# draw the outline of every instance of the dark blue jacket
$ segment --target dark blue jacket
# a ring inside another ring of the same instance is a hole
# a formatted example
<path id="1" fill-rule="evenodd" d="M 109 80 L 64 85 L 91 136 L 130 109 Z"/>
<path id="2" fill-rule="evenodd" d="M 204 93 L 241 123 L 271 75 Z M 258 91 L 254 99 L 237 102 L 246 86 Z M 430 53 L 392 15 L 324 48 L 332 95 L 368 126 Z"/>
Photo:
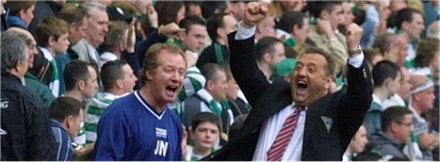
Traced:
<path id="1" fill-rule="evenodd" d="M 53 135 L 54 135 L 57 146 L 56 145 L 57 152 L 57 156 L 56 160 L 59 161 L 71 161 L 73 156 L 73 153 L 71 145 L 72 142 L 67 132 L 61 125 L 57 120 L 51 119 L 51 124 Z"/>
<path id="2" fill-rule="evenodd" d="M 51 129 L 49 114 L 45 105 L 39 96 L 21 84 L 21 80 L 17 77 L 8 72 L 2 68 L 1 73 L 1 128 L 8 134 L 1 136 L 1 148 L 2 160 L 11 161 L 54 161 L 56 156 L 55 141 Z"/>

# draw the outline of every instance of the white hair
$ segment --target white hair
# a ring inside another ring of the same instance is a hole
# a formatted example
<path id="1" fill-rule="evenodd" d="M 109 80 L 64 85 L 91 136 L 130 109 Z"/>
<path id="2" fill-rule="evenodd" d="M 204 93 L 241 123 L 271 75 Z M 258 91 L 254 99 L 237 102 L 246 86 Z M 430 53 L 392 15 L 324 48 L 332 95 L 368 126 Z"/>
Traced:
<path id="1" fill-rule="evenodd" d="M 440 21 L 435 21 L 433 22 L 429 25 L 427 31 L 426 29 L 426 34 L 427 38 L 436 38 L 440 39 Z"/>
<path id="2" fill-rule="evenodd" d="M 98 2 L 92 1 L 94 2 L 87 2 L 84 4 L 84 8 L 90 16 L 91 15 L 93 14 L 92 11 L 95 7 L 96 8 L 99 10 L 107 12 L 106 11 L 106 6 Z"/>

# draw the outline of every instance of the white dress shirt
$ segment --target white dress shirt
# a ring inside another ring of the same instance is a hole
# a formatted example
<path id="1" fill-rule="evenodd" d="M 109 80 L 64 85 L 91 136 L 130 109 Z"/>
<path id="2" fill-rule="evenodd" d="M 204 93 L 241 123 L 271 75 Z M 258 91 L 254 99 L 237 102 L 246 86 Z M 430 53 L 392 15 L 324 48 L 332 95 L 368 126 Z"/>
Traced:
<path id="1" fill-rule="evenodd" d="M 294 103 L 288 105 L 280 111 L 276 113 L 264 122 L 260 133 L 256 148 L 254 152 L 253 161 L 267 161 L 267 153 L 275 140 L 284 123 L 288 116 L 294 112 L 295 108 L 291 108 L 294 106 Z M 301 161 L 301 156 L 302 152 L 304 129 L 305 125 L 306 109 L 300 113 L 298 121 L 297 126 L 287 147 L 285 151 L 286 152 L 281 159 L 283 161 Z M 248 29 L 242 26 L 243 21 L 240 21 L 237 25 L 237 32 L 235 36 L 235 40 L 242 40 L 247 39 L 251 37 L 255 34 L 256 26 Z M 363 52 L 362 54 L 349 58 L 348 63 L 354 67 L 358 68 L 363 64 L 364 57 Z"/>

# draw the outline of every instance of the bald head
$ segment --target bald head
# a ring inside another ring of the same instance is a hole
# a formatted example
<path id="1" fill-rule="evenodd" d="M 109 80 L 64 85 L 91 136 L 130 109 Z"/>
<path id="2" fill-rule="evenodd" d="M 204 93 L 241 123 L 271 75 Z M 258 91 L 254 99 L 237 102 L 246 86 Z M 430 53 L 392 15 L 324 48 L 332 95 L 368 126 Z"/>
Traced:
<path id="1" fill-rule="evenodd" d="M 12 27 L 7 30 L 8 31 L 10 31 L 19 33 L 23 34 L 28 38 L 25 41 L 27 48 L 28 46 L 29 57 L 30 55 L 28 63 L 30 69 L 31 68 L 33 67 L 34 58 L 37 54 L 38 56 L 38 52 L 35 39 L 34 38 L 30 32 L 26 30 L 20 28 L 14 27 Z"/>
<path id="2" fill-rule="evenodd" d="M 426 112 L 430 110 L 434 107 L 435 96 L 434 91 L 434 82 L 430 79 L 427 77 L 423 75 L 412 75 L 410 81 L 413 85 L 413 87 L 411 90 L 411 94 L 410 101 L 409 101 L 412 107 L 419 114 Z"/>
<path id="3" fill-rule="evenodd" d="M 424 91 L 434 86 L 434 84 L 432 80 L 426 76 L 424 75 L 414 74 L 416 75 L 411 75 L 411 77 L 409 81 L 413 86 L 411 89 L 411 92 L 412 94 Z"/>
<path id="4" fill-rule="evenodd" d="M 12 31 L 20 33 L 25 35 L 30 39 L 34 39 L 32 35 L 29 31 L 16 27 L 12 27 L 8 29 L 8 31 Z M 28 43 L 26 39 L 26 44 Z"/>
<path id="5" fill-rule="evenodd" d="M 430 24 L 427 30 L 427 38 L 436 38 L 440 39 L 440 21 L 434 21 L 434 22 Z"/>

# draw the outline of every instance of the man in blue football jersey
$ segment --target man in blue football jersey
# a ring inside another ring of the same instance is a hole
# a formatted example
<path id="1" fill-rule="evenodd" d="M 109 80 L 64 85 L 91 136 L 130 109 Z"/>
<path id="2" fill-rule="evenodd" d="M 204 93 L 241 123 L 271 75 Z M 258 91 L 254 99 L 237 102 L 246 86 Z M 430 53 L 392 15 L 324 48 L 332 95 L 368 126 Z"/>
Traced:
<path id="1" fill-rule="evenodd" d="M 140 77 L 143 87 L 139 90 L 132 93 L 113 102 L 107 109 L 102 116 L 98 124 L 97 139 L 94 150 L 93 159 L 99 161 L 183 161 L 181 144 L 183 133 L 182 124 L 178 117 L 168 108 L 167 104 L 174 101 L 178 95 L 182 87 L 187 64 L 183 52 L 176 46 L 158 43 L 150 47 L 143 62 L 143 69 Z"/>

